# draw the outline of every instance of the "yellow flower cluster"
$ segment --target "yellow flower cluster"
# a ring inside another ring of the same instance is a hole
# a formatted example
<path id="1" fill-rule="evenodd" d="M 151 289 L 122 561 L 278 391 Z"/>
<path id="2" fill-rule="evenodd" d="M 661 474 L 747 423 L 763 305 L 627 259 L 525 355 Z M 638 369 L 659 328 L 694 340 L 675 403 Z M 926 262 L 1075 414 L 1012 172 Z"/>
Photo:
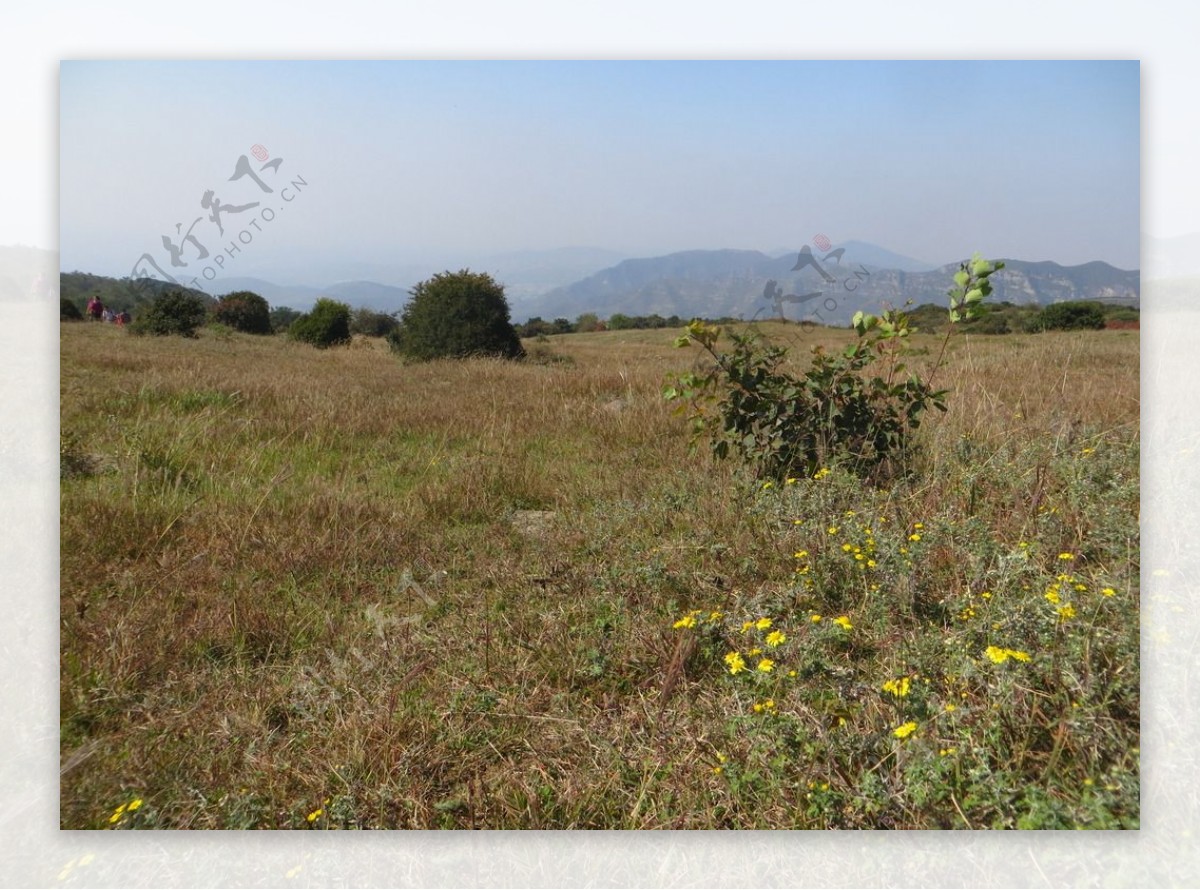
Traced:
<path id="1" fill-rule="evenodd" d="M 735 675 L 747 669 L 746 662 L 739 652 L 734 651 L 727 654 L 724 659 L 731 673 Z"/>
<path id="2" fill-rule="evenodd" d="M 985 656 L 993 662 L 997 664 L 1001 664 L 1011 658 L 1018 661 L 1025 662 L 1030 661 L 1030 655 L 1025 652 L 1017 650 L 1002 648 L 994 646 L 989 646 L 985 651 Z"/>
<path id="3" fill-rule="evenodd" d="M 903 697 L 907 696 L 910 690 L 910 678 L 906 676 L 895 680 L 890 680 L 882 684 L 881 690 L 892 694 L 897 697 Z"/>
<path id="4" fill-rule="evenodd" d="M 918 724 L 913 721 L 909 721 L 894 729 L 892 734 L 896 737 L 902 739 L 906 738 L 916 731 Z"/>
<path id="5" fill-rule="evenodd" d="M 137 798 L 127 803 L 119 805 L 109 819 L 110 824 L 119 822 L 125 814 L 134 812 L 142 806 L 143 802 L 142 798 Z"/>
<path id="6" fill-rule="evenodd" d="M 721 612 L 713 610 L 709 612 L 706 618 L 700 619 L 704 614 L 704 610 L 692 610 L 674 623 L 673 628 L 678 629 L 695 627 L 702 619 L 705 623 L 714 624 L 719 621 L 723 616 Z"/>

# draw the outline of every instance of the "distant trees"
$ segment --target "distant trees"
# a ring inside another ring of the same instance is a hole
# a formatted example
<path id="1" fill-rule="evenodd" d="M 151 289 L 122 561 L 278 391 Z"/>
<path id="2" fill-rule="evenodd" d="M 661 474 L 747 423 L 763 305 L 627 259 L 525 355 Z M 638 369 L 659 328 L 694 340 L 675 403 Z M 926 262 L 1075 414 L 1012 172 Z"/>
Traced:
<path id="1" fill-rule="evenodd" d="M 318 348 L 326 348 L 350 340 L 350 323 L 351 311 L 349 305 L 327 298 L 320 298 L 311 311 L 294 320 L 288 328 L 288 336 L 295 340 L 308 343 Z"/>
<path id="2" fill-rule="evenodd" d="M 297 319 L 300 318 L 303 313 L 298 310 L 284 306 L 279 306 L 270 310 L 269 317 L 273 331 L 277 333 L 282 333 L 287 331 L 292 323 Z"/>
<path id="3" fill-rule="evenodd" d="M 269 305 L 264 297 L 249 291 L 238 291 L 220 297 L 213 311 L 213 320 L 241 332 L 262 335 L 267 335 L 273 332 Z"/>
<path id="4" fill-rule="evenodd" d="M 455 273 L 444 272 L 418 284 L 411 290 L 412 298 L 403 310 L 398 328 L 388 336 L 393 350 L 411 360 L 424 361 L 438 358 L 490 355 L 512 358 L 522 357 L 525 352 L 510 319 L 510 312 L 503 287 L 486 273 L 473 273 L 465 269 Z"/>
<path id="5" fill-rule="evenodd" d="M 176 290 L 164 292 L 141 307 L 138 314 L 128 328 L 135 336 L 148 334 L 158 336 L 173 335 L 194 338 L 206 320 L 208 308 L 204 300 L 194 294 Z"/>
<path id="6" fill-rule="evenodd" d="M 574 331 L 582 333 L 605 330 L 605 325 L 596 314 L 591 312 L 579 315 L 575 323 Z"/>
<path id="7" fill-rule="evenodd" d="M 552 322 L 548 322 L 537 316 L 531 318 L 522 325 L 515 326 L 519 336 L 524 338 L 565 333 L 588 333 L 609 330 L 658 329 L 684 326 L 685 321 L 676 315 L 665 318 L 658 314 L 653 314 L 646 316 L 631 316 L 621 313 L 615 313 L 606 322 L 595 313 L 588 312 L 579 315 L 574 323 L 565 318 L 557 318 Z M 734 319 L 720 321 L 725 324 Z"/>
<path id="8" fill-rule="evenodd" d="M 377 337 L 384 337 L 391 333 L 399 327 L 399 322 L 395 315 L 376 311 L 363 307 L 353 311 L 350 323 L 350 332 L 354 334 Z"/>

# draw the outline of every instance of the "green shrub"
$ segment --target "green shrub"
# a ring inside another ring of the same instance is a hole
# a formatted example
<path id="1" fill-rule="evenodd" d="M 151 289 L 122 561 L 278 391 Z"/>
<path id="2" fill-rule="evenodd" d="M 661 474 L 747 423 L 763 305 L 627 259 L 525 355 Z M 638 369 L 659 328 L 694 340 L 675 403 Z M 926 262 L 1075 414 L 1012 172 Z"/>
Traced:
<path id="1" fill-rule="evenodd" d="M 60 297 L 60 321 L 82 321 L 84 317 L 80 307 L 71 300 L 65 297 Z"/>
<path id="2" fill-rule="evenodd" d="M 213 317 L 215 321 L 237 331 L 253 334 L 265 335 L 273 333 L 268 302 L 260 295 L 247 291 L 238 291 L 220 297 L 213 311 Z"/>
<path id="3" fill-rule="evenodd" d="M 510 312 L 503 287 L 486 274 L 463 270 L 456 273 L 444 272 L 416 285 L 412 291 L 412 298 L 403 310 L 399 328 L 388 336 L 392 349 L 410 360 L 424 361 L 438 358 L 483 355 L 518 358 L 525 354 L 510 318 Z"/>
<path id="4" fill-rule="evenodd" d="M 129 326 L 130 332 L 136 335 L 150 334 L 159 336 L 172 335 L 194 338 L 206 321 L 207 309 L 204 300 L 197 296 L 179 291 L 168 291 L 156 297 L 140 309 L 138 316 Z"/>
<path id="5" fill-rule="evenodd" d="M 1040 326 L 1044 330 L 1102 329 L 1105 325 L 1105 314 L 1102 306 L 1094 302 L 1080 301 L 1067 301 L 1046 306 L 1039 315 Z"/>
<path id="6" fill-rule="evenodd" d="M 318 348 L 326 348 L 350 340 L 350 308 L 346 304 L 322 297 L 315 304 L 313 310 L 293 321 L 288 330 L 288 335 L 293 339 L 308 343 Z"/>
<path id="7" fill-rule="evenodd" d="M 738 452 L 758 476 L 781 480 L 794 474 L 811 476 L 834 461 L 861 475 L 874 478 L 902 469 L 911 438 L 928 406 L 945 411 L 944 392 L 932 389 L 932 380 L 942 362 L 953 325 L 979 317 L 982 300 L 992 291 L 987 278 L 1004 265 L 976 258 L 962 264 L 950 293 L 949 326 L 938 357 L 925 381 L 905 369 L 905 340 L 914 329 L 904 311 L 888 310 L 878 317 L 857 312 L 852 323 L 860 339 L 832 357 L 816 346 L 810 369 L 798 378 L 781 369 L 788 350 L 766 344 L 756 333 L 730 334 L 733 350 L 719 353 L 715 348 L 722 329 L 695 319 L 676 345 L 687 346 L 694 340 L 710 354 L 715 364 L 704 374 L 685 374 L 663 392 L 668 400 L 682 399 L 693 406 L 692 421 L 694 434 L 711 433 L 713 454 L 720 459 Z M 879 359 L 885 364 L 883 374 L 864 374 Z"/>

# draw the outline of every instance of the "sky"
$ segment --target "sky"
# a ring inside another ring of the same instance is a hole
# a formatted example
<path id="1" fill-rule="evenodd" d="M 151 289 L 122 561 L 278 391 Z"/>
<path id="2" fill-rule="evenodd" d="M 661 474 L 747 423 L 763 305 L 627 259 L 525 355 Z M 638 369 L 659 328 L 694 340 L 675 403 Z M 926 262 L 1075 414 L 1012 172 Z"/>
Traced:
<path id="1" fill-rule="evenodd" d="M 255 275 L 281 283 L 320 283 L 323 270 L 437 259 L 452 263 L 505 252 L 587 246 L 643 257 L 692 249 L 791 250 L 822 233 L 834 243 L 865 240 L 932 264 L 953 262 L 972 253 L 1074 264 L 1100 259 L 1125 270 L 1138 268 L 1140 228 L 1140 67 L 1138 61 L 886 62 L 779 61 L 392 62 L 64 61 L 60 68 L 59 238 L 61 268 L 121 276 L 155 265 L 184 283 L 208 266 L 213 275 Z M 214 220 L 209 191 L 223 209 Z M 246 173 L 231 181 L 243 156 Z"/>

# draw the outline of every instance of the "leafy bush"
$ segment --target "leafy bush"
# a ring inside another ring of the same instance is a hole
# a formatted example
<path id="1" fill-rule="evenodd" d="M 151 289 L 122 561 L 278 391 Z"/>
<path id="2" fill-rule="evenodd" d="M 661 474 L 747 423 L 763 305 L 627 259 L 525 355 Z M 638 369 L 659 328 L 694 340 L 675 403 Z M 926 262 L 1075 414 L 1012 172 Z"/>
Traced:
<path id="1" fill-rule="evenodd" d="M 1081 301 L 1067 301 L 1046 306 L 1039 315 L 1039 324 L 1043 330 L 1103 329 L 1105 325 L 1105 314 L 1102 306 L 1093 302 Z"/>
<path id="2" fill-rule="evenodd" d="M 951 326 L 932 370 L 925 380 L 908 371 L 902 361 L 905 340 L 914 329 L 904 311 L 889 310 L 878 317 L 857 312 L 853 321 L 859 340 L 834 357 L 815 347 L 810 368 L 799 378 L 781 369 L 788 350 L 766 344 L 757 333 L 730 334 L 734 349 L 723 353 L 715 349 L 721 328 L 695 320 L 676 344 L 685 347 L 695 340 L 715 361 L 708 373 L 683 375 L 663 392 L 668 400 L 683 399 L 691 404 L 694 433 L 711 432 L 713 454 L 720 459 L 739 452 L 760 477 L 779 479 L 800 473 L 810 476 L 829 463 L 840 462 L 861 475 L 875 477 L 888 470 L 897 470 L 928 406 L 945 411 L 944 392 L 932 389 L 932 380 L 942 361 Z M 976 258 L 962 264 L 950 295 L 949 318 L 952 324 L 979 317 L 981 301 L 992 291 L 987 278 L 1004 265 Z M 884 360 L 885 374 L 869 376 L 863 373 L 878 360 Z"/>
<path id="3" fill-rule="evenodd" d="M 206 321 L 207 309 L 204 300 L 197 296 L 180 291 L 168 291 L 156 297 L 141 309 L 137 317 L 128 328 L 135 335 L 149 334 L 158 336 L 175 335 L 194 338 Z"/>
<path id="4" fill-rule="evenodd" d="M 246 333 L 264 335 L 273 333 L 270 315 L 270 308 L 267 300 L 257 294 L 247 291 L 238 291 L 220 297 L 213 313 L 214 320 L 234 330 Z"/>
<path id="5" fill-rule="evenodd" d="M 402 312 L 400 327 L 389 336 L 392 349 L 410 359 L 421 361 L 439 358 L 490 355 L 512 358 L 523 357 L 524 351 L 510 318 L 510 312 L 503 287 L 486 274 L 462 270 L 456 273 L 444 272 L 416 285 L 412 291 L 412 298 Z"/>
<path id="6" fill-rule="evenodd" d="M 60 321 L 82 321 L 84 317 L 80 308 L 71 300 L 65 297 L 60 297 Z"/>
<path id="7" fill-rule="evenodd" d="M 394 314 L 383 313 L 366 308 L 358 308 L 352 314 L 350 324 L 350 333 L 376 337 L 385 337 L 398 327 L 399 323 Z"/>
<path id="8" fill-rule="evenodd" d="M 350 340 L 350 308 L 346 304 L 326 298 L 317 299 L 312 311 L 297 318 L 288 328 L 288 335 L 293 339 L 308 343 L 318 348 L 326 348 Z"/>

